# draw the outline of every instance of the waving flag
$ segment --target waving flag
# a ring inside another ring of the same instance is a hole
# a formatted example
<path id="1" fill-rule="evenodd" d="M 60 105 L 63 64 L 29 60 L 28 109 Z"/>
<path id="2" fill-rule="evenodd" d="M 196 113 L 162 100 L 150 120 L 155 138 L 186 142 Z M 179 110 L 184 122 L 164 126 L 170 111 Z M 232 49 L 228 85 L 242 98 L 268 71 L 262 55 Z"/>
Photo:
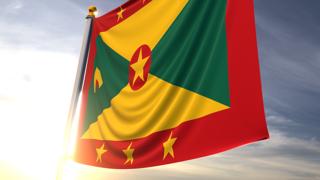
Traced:
<path id="1" fill-rule="evenodd" d="M 76 161 L 94 166 L 114 168 L 136 168 L 152 166 L 176 162 L 213 154 L 248 143 L 268 138 L 268 133 L 265 122 L 259 73 L 254 21 L 253 0 L 132 0 L 105 15 L 94 20 L 91 39 L 90 51 L 84 84 L 80 124 L 75 157 Z"/>

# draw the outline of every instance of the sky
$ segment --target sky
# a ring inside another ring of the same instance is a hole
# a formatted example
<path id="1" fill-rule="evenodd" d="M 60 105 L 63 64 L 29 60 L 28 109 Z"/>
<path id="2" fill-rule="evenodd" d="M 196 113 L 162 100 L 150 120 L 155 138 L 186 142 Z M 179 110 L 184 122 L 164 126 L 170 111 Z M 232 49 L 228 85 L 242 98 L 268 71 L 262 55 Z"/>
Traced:
<path id="1" fill-rule="evenodd" d="M 114 170 L 90 167 L 69 161 L 65 168 L 65 179 L 165 179 L 316 179 L 320 179 L 320 106 L 318 102 L 320 98 L 320 22 L 319 0 L 255 0 L 255 13 L 260 66 L 266 116 L 271 139 L 240 147 L 226 152 L 194 160 L 163 166 L 134 170 Z M 0 179 L 55 179 L 57 158 L 61 152 L 62 139 L 78 61 L 87 11 L 87 7 L 93 4 L 97 6 L 101 14 L 121 5 L 125 0 L 41 0 L 0 0 L 0 60 Z"/>

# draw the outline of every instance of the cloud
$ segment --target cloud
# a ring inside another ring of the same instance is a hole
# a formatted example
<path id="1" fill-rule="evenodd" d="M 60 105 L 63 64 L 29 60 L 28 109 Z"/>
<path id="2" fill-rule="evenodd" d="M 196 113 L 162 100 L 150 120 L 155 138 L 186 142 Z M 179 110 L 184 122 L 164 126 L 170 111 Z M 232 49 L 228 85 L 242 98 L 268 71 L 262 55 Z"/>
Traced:
<path id="1" fill-rule="evenodd" d="M 14 1 L 6 6 L 4 11 L 0 12 L 0 36 L 0 48 L 22 49 L 29 48 L 55 51 L 77 53 L 79 52 L 81 44 L 81 39 L 84 27 L 84 16 L 79 8 L 72 6 L 73 4 L 67 1 L 59 3 L 55 3 L 43 1 L 30 1 L 26 4 L 24 4 L 19 1 Z M 60 11 L 64 8 L 68 8 L 68 11 Z M 79 23 L 74 23 L 76 21 Z"/>
<path id="2" fill-rule="evenodd" d="M 19 12 L 19 10 L 23 8 L 24 6 L 24 5 L 21 1 L 15 0 L 13 1 L 11 1 L 8 5 L 4 6 L 4 7 L 3 11 L 8 14 L 15 14 Z"/>
<path id="3" fill-rule="evenodd" d="M 279 118 L 275 119 L 271 119 L 270 123 L 274 125 L 279 129 L 295 137 L 306 137 L 311 138 L 320 135 L 319 128 L 319 120 L 320 113 L 318 103 L 318 99 L 320 99 L 320 81 L 318 80 L 320 76 L 320 62 L 319 58 L 320 38 L 319 32 L 320 26 L 317 20 L 320 16 L 314 7 L 319 5 L 319 1 L 311 1 L 307 4 L 297 0 L 292 0 L 290 3 L 285 1 L 281 2 L 274 0 L 265 1 L 255 0 L 256 23 L 258 38 L 259 53 L 262 78 L 265 107 L 272 109 L 277 113 L 283 117 L 282 120 L 290 120 L 294 122 L 287 126 L 280 123 Z"/>

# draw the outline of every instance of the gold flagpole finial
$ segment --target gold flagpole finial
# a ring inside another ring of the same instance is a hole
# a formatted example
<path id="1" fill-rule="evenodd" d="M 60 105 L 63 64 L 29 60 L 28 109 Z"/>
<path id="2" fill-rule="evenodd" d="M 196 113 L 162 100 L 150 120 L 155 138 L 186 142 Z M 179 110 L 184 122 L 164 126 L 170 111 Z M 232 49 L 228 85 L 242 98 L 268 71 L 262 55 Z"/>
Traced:
<path id="1" fill-rule="evenodd" d="M 93 17 L 95 17 L 96 16 L 98 12 L 96 7 L 94 6 L 89 6 L 88 9 L 88 16 Z"/>

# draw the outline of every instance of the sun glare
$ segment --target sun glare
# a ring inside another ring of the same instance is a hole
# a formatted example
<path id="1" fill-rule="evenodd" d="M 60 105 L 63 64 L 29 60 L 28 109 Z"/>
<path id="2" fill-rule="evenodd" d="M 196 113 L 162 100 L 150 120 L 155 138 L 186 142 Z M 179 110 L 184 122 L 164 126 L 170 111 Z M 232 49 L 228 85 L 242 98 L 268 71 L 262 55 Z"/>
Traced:
<path id="1" fill-rule="evenodd" d="M 23 51 L 1 50 L 0 53 L 2 57 L 0 60 L 1 65 L 0 70 L 0 79 L 1 83 L 0 96 L 0 140 L 1 144 L 0 153 L 0 179 L 38 179 L 45 180 L 55 179 L 58 159 L 62 152 L 63 137 L 72 90 L 76 67 L 77 67 L 77 59 L 75 55 L 51 52 L 41 52 L 34 50 Z"/>
<path id="2" fill-rule="evenodd" d="M 31 50 L 25 51 L 0 50 L 0 54 L 5 58 L 0 58 L 0 79 L 1 83 L 0 96 L 0 140 L 1 144 L 0 153 L 0 179 L 21 180 L 51 180 L 56 179 L 58 163 L 63 151 L 64 128 L 66 124 L 68 112 L 77 64 L 77 57 L 73 55 L 50 52 L 46 52 Z M 103 179 L 106 177 L 114 179 L 126 179 L 131 176 L 143 177 L 145 172 L 154 173 L 152 167 L 148 171 L 142 170 L 127 170 L 125 174 L 121 171 L 92 167 L 78 164 L 69 160 L 66 163 L 63 170 L 63 179 L 70 180 L 76 179 L 78 180 L 90 178 Z M 78 123 L 74 123 L 72 129 L 71 138 L 74 141 L 70 141 L 67 155 L 70 157 L 74 151 L 75 137 Z M 175 169 L 175 165 L 168 165 L 165 169 Z"/>

